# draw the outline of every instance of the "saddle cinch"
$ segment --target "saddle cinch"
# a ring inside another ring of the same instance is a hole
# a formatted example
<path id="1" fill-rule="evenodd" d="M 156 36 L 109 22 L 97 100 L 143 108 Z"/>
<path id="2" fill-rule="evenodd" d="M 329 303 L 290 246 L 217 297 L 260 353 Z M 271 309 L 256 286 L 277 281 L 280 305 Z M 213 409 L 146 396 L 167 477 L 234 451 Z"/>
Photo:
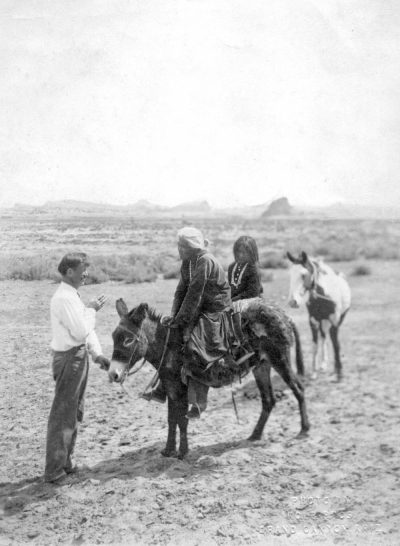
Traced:
<path id="1" fill-rule="evenodd" d="M 250 359 L 255 353 L 250 346 L 247 338 L 242 329 L 242 313 L 232 310 L 226 311 L 227 327 L 225 334 L 228 342 L 229 350 L 226 354 L 210 363 L 205 367 L 196 359 L 190 361 L 190 367 L 185 360 L 182 369 L 182 381 L 187 384 L 187 376 L 191 377 L 197 381 L 211 387 L 216 388 L 230 385 L 236 380 L 240 380 L 248 374 L 252 366 L 250 366 Z"/>

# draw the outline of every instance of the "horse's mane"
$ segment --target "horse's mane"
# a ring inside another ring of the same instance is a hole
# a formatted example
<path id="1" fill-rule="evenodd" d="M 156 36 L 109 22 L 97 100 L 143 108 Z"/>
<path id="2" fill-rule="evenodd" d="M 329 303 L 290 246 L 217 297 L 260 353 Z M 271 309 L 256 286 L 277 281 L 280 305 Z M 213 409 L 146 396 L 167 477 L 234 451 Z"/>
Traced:
<path id="1" fill-rule="evenodd" d="M 332 267 L 331 267 L 327 264 L 326 264 L 322 258 L 310 258 L 311 263 L 313 264 L 317 271 L 319 273 L 333 275 L 331 274 L 336 274 Z"/>

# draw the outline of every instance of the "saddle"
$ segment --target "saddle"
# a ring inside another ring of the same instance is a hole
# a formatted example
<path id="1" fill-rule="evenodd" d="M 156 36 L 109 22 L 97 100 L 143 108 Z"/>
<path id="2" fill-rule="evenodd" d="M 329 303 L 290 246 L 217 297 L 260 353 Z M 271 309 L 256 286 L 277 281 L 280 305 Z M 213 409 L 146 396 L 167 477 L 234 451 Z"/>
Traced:
<path id="1" fill-rule="evenodd" d="M 252 366 L 251 359 L 255 353 L 252 349 L 247 338 L 242 329 L 242 316 L 240 311 L 228 310 L 226 314 L 228 328 L 226 333 L 229 350 L 226 354 L 210 363 L 205 367 L 195 355 L 190 355 L 190 364 L 185 358 L 181 372 L 183 382 L 187 385 L 187 378 L 191 377 L 195 380 L 210 387 L 219 388 L 225 386 L 231 385 L 236 379 L 240 380 L 248 374 Z"/>

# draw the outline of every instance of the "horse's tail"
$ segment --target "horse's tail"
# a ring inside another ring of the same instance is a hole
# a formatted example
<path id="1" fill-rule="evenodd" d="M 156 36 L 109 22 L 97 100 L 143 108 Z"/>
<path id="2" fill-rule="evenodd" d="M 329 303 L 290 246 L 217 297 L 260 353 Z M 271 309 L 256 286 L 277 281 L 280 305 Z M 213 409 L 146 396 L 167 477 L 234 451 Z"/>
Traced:
<path id="1" fill-rule="evenodd" d="M 303 376 L 304 376 L 304 362 L 303 355 L 300 338 L 299 332 L 296 325 L 295 325 L 293 321 L 292 325 L 295 341 L 296 364 L 297 370 L 298 375 Z"/>

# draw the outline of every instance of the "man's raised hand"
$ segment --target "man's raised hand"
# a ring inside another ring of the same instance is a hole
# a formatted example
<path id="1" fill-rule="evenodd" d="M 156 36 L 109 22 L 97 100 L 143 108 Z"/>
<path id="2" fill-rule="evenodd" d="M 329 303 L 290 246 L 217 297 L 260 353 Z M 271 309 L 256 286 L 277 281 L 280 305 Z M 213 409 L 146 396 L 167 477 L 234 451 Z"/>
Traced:
<path id="1" fill-rule="evenodd" d="M 88 304 L 87 307 L 93 308 L 95 311 L 99 311 L 104 305 L 106 302 L 108 298 L 103 294 L 100 295 L 100 296 L 96 298 L 91 300 Z"/>

